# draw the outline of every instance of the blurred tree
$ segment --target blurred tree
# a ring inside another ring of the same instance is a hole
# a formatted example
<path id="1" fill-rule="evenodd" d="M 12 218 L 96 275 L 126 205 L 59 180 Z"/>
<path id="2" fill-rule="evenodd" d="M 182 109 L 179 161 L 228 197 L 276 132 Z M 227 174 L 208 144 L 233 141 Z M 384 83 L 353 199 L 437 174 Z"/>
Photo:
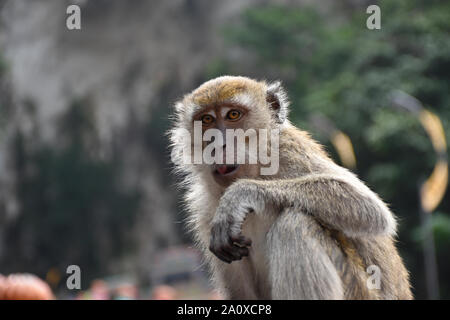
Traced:
<path id="1" fill-rule="evenodd" d="M 139 204 L 139 192 L 135 190 L 124 190 L 119 186 L 118 178 L 121 168 L 118 159 L 106 159 L 98 154 L 98 141 L 94 119 L 91 113 L 94 109 L 88 101 L 80 100 L 73 103 L 59 121 L 58 133 L 62 146 L 41 143 L 38 138 L 39 127 L 35 120 L 35 140 L 17 129 L 11 148 L 16 185 L 16 194 L 20 209 L 17 219 L 9 224 L 6 230 L 5 240 L 8 244 L 6 255 L 7 261 L 0 261 L 1 272 L 32 272 L 44 277 L 50 268 L 57 268 L 64 275 L 68 265 L 74 264 L 79 265 L 82 271 L 82 284 L 84 289 L 93 278 L 108 272 L 111 262 L 131 247 L 129 231 Z M 32 116 L 33 107 L 31 103 L 28 109 Z"/>
<path id="2" fill-rule="evenodd" d="M 10 87 L 10 83 L 9 78 L 5 75 L 7 75 L 7 65 L 0 53 L 0 130 L 2 130 L 7 119 L 11 111 L 11 101 L 12 97 Z M 0 131 L 0 140 L 2 135 Z"/>
<path id="3" fill-rule="evenodd" d="M 418 199 L 418 184 L 430 174 L 436 159 L 430 142 L 416 118 L 391 108 L 390 94 L 393 89 L 400 89 L 414 96 L 441 117 L 449 141 L 450 113 L 450 43 L 448 39 L 450 28 L 450 1 L 406 0 L 386 0 L 377 2 L 381 9 L 381 30 L 367 30 L 365 7 L 352 8 L 353 12 L 341 11 L 333 12 L 335 16 L 347 19 L 337 19 L 320 13 L 313 8 L 273 6 L 253 8 L 245 12 L 240 23 L 225 28 L 225 36 L 231 45 L 244 51 L 245 66 L 225 58 L 216 60 L 208 70 L 210 77 L 225 73 L 242 74 L 243 69 L 253 77 L 283 79 L 293 103 L 291 117 L 297 125 L 315 133 L 308 120 L 311 114 L 322 113 L 335 122 L 339 129 L 347 133 L 353 141 L 358 162 L 358 175 L 386 200 L 400 219 L 399 248 L 411 273 L 415 296 L 420 299 L 425 297 L 423 261 L 419 236 L 413 231 L 419 228 Z M 450 298 L 450 252 L 444 244 L 450 241 L 448 230 L 450 206 L 449 192 L 439 207 L 441 213 L 433 217 L 433 225 L 436 234 L 442 298 Z M 322 141 L 332 153 L 329 141 Z"/>

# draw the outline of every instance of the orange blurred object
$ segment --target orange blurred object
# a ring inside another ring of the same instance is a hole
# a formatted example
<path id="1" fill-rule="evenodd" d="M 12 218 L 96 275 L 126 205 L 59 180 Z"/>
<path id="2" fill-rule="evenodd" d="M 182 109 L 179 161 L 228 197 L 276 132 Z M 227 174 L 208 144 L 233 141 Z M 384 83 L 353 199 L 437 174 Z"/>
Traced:
<path id="1" fill-rule="evenodd" d="M 0 300 L 51 300 L 55 298 L 48 284 L 36 276 L 31 274 L 12 274 L 6 277 L 0 274 Z"/>
<path id="2" fill-rule="evenodd" d="M 92 300 L 109 300 L 110 298 L 110 291 L 107 283 L 101 279 L 97 279 L 92 281 L 90 289 L 91 297 Z"/>
<path id="3" fill-rule="evenodd" d="M 132 284 L 122 284 L 115 289 L 114 299 L 119 300 L 137 299 L 138 297 L 138 290 L 136 286 Z"/>
<path id="4" fill-rule="evenodd" d="M 166 285 L 160 285 L 156 287 L 155 287 L 153 291 L 151 299 L 154 300 L 175 300 L 177 297 L 177 290 L 170 286 Z"/>

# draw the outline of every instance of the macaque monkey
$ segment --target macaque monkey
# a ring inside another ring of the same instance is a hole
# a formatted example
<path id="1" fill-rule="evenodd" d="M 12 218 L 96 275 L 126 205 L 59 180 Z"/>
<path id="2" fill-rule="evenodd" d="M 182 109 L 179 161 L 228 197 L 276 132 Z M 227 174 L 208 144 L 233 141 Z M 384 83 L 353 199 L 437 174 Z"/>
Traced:
<path id="1" fill-rule="evenodd" d="M 412 299 L 408 274 L 395 246 L 396 220 L 384 202 L 352 173 L 334 163 L 318 143 L 305 132 L 292 125 L 287 118 L 289 105 L 286 94 L 279 82 L 268 83 L 243 77 L 224 76 L 206 82 L 175 104 L 174 126 L 170 132 L 172 155 L 177 171 L 183 178 L 182 184 L 186 189 L 185 204 L 189 213 L 188 224 L 211 270 L 213 281 L 224 296 L 230 299 Z M 258 146 L 265 147 L 275 165 L 259 161 L 238 163 L 236 154 L 239 149 L 250 159 L 251 133 L 241 140 L 245 146 L 236 146 L 237 138 L 227 139 L 230 129 L 256 132 L 266 130 L 266 136 L 277 136 L 276 140 L 268 139 Z M 213 163 L 190 161 L 196 145 L 203 151 L 214 143 L 215 147 L 211 154 L 216 157 Z M 269 174 L 261 174 L 269 165 L 277 170 Z M 214 138 L 204 139 L 209 129 L 214 129 Z M 201 132 L 194 133 L 196 123 Z M 223 155 L 217 157 L 219 150 Z"/>

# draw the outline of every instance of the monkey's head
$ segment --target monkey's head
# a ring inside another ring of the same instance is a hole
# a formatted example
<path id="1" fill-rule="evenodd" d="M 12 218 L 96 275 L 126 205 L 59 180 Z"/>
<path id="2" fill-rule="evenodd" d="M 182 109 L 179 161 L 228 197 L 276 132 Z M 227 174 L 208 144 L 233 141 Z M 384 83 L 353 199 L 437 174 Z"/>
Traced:
<path id="1" fill-rule="evenodd" d="M 288 103 L 285 92 L 281 86 L 280 82 L 268 83 L 264 81 L 256 81 L 245 77 L 223 76 L 206 82 L 175 104 L 174 128 L 169 132 L 173 149 L 172 158 L 179 171 L 191 174 L 207 175 L 220 185 L 226 187 L 238 178 L 254 178 L 260 175 L 261 161 L 249 161 L 249 149 L 249 143 L 256 132 L 259 141 L 262 136 L 260 130 L 265 129 L 266 137 L 270 137 L 270 133 L 275 129 L 280 129 L 287 123 Z M 195 146 L 199 147 L 203 155 L 207 153 L 214 157 L 215 161 L 209 162 L 196 156 Z M 239 150 L 244 150 L 246 157 L 245 162 L 239 161 Z M 244 138 L 240 140 L 237 135 L 244 132 Z M 231 132 L 237 134 L 232 138 L 227 135 Z"/>

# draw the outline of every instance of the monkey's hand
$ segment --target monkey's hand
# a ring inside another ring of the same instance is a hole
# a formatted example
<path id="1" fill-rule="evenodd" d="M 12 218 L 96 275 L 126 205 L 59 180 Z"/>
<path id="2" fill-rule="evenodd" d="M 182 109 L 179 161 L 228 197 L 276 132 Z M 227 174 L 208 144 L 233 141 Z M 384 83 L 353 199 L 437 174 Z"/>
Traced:
<path id="1" fill-rule="evenodd" d="M 244 257 L 249 255 L 249 246 L 251 246 L 251 240 L 242 235 L 241 231 L 242 225 L 248 213 L 254 210 L 248 207 L 246 207 L 236 194 L 231 189 L 224 194 L 220 201 L 214 218 L 211 225 L 210 251 L 223 261 L 229 263 L 236 260 L 240 260 Z"/>

